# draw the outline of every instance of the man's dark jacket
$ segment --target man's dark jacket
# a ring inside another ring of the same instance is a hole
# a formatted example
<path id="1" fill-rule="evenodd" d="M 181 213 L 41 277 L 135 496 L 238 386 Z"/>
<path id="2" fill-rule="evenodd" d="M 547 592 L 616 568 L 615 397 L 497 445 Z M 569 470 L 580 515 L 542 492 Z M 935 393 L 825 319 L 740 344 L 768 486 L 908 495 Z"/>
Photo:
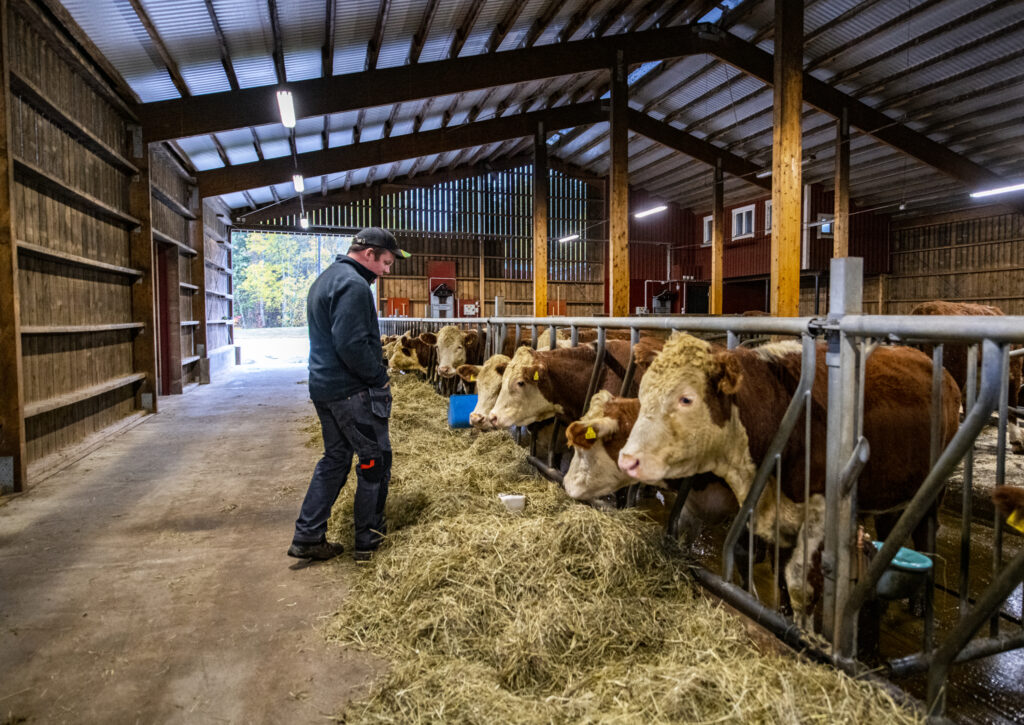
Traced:
<path id="1" fill-rule="evenodd" d="M 345 255 L 338 255 L 335 262 L 314 281 L 307 297 L 307 314 L 310 342 L 309 371 L 309 395 L 314 402 L 327 402 L 348 397 L 365 389 L 384 387 L 389 380 L 383 357 L 374 299 L 370 286 L 376 276 L 355 260 Z"/>

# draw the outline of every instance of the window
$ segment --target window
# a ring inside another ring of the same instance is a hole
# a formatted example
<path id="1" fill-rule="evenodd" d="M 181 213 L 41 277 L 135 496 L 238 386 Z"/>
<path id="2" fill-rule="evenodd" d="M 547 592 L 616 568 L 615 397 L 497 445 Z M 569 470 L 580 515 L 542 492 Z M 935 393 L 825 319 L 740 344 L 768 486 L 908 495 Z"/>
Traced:
<path id="1" fill-rule="evenodd" d="M 732 213 L 732 239 L 736 239 L 753 236 L 754 230 L 754 215 L 755 205 L 749 205 L 741 208 L 734 209 Z"/>
<path id="2" fill-rule="evenodd" d="M 709 246 L 711 245 L 713 229 L 713 216 L 710 215 L 703 218 L 703 237 L 702 246 Z"/>
<path id="3" fill-rule="evenodd" d="M 833 238 L 833 216 L 825 214 L 818 214 L 818 226 L 819 224 L 818 235 L 819 238 Z"/>
<path id="4" fill-rule="evenodd" d="M 772 226 L 772 201 L 768 199 L 765 203 L 765 233 L 770 234 Z"/>

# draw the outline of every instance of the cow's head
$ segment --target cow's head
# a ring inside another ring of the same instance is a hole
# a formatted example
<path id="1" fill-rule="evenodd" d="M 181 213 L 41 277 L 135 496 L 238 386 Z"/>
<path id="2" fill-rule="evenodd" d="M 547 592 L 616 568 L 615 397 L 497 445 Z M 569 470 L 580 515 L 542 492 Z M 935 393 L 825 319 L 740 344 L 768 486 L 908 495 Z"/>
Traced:
<path id="1" fill-rule="evenodd" d="M 619 468 L 616 462 L 619 452 L 626 441 L 639 413 L 640 405 L 636 398 L 617 398 L 607 391 L 598 391 L 592 398 L 589 409 L 579 421 L 572 422 L 566 430 L 567 443 L 576 450 L 562 484 L 570 497 L 582 500 L 592 500 L 611 493 L 634 482 L 631 478 Z"/>
<path id="2" fill-rule="evenodd" d="M 453 325 L 448 325 L 439 330 L 436 337 L 437 361 L 437 370 L 439 375 L 446 378 L 454 377 L 459 366 L 466 364 L 468 350 L 473 349 L 478 343 L 478 334 L 476 330 L 464 331 Z"/>
<path id="3" fill-rule="evenodd" d="M 561 407 L 552 403 L 546 396 L 545 391 L 550 385 L 547 366 L 535 350 L 523 347 L 518 349 L 508 365 L 502 380 L 499 393 L 490 417 L 491 424 L 497 428 L 507 428 L 511 426 L 521 426 L 549 418 L 563 411 Z"/>
<path id="4" fill-rule="evenodd" d="M 502 377 L 510 360 L 507 356 L 499 354 L 491 357 L 481 366 L 471 365 L 462 365 L 458 367 L 457 373 L 463 380 L 476 384 L 477 404 L 469 417 L 470 424 L 474 427 L 483 430 L 492 430 L 493 426 L 490 422 L 489 418 L 491 411 L 498 396 L 501 385 Z"/>
<path id="5" fill-rule="evenodd" d="M 397 342 L 389 361 L 389 368 L 394 370 L 426 372 L 426 368 L 429 362 L 431 350 L 437 341 L 433 333 L 426 332 L 414 337 L 404 335 Z"/>
<path id="6" fill-rule="evenodd" d="M 734 356 L 728 351 L 714 351 L 707 342 L 686 334 L 674 334 L 643 377 L 639 389 L 640 411 L 637 421 L 618 458 L 619 467 L 636 480 L 649 481 L 689 476 L 709 469 L 706 462 L 721 459 L 730 449 L 740 445 L 746 450 L 746 436 L 739 441 L 733 426 L 733 398 L 741 383 L 741 370 Z"/>

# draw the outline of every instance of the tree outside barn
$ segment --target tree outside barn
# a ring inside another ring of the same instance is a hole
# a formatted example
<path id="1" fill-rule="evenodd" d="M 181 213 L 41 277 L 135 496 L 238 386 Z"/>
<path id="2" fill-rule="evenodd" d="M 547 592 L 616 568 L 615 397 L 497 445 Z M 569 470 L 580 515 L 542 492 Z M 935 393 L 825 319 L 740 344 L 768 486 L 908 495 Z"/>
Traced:
<path id="1" fill-rule="evenodd" d="M 347 251 L 351 237 L 328 234 L 306 234 L 279 232 L 237 231 L 231 235 L 234 254 L 234 295 L 236 323 L 246 328 L 289 327 L 301 327 L 306 325 L 306 298 L 309 287 L 322 269 L 333 262 L 335 255 Z"/>

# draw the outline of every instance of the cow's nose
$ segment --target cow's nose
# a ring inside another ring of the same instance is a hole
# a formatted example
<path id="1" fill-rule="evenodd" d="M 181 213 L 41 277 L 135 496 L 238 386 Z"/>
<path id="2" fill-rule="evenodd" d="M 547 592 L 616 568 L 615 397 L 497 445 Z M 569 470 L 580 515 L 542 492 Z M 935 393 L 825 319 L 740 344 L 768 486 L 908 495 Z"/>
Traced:
<path id="1" fill-rule="evenodd" d="M 469 421 L 471 425 L 475 427 L 479 427 L 484 421 L 484 415 L 474 412 L 469 414 Z"/>
<path id="2" fill-rule="evenodd" d="M 445 377 L 451 377 L 454 373 L 450 366 L 441 366 L 437 368 L 439 373 L 440 374 Z"/>
<path id="3" fill-rule="evenodd" d="M 621 452 L 618 458 L 618 464 L 620 469 L 632 477 L 636 478 L 639 472 L 640 462 L 638 458 Z"/>
<path id="4" fill-rule="evenodd" d="M 493 413 L 489 415 L 487 419 L 491 426 L 497 426 L 497 415 Z"/>

